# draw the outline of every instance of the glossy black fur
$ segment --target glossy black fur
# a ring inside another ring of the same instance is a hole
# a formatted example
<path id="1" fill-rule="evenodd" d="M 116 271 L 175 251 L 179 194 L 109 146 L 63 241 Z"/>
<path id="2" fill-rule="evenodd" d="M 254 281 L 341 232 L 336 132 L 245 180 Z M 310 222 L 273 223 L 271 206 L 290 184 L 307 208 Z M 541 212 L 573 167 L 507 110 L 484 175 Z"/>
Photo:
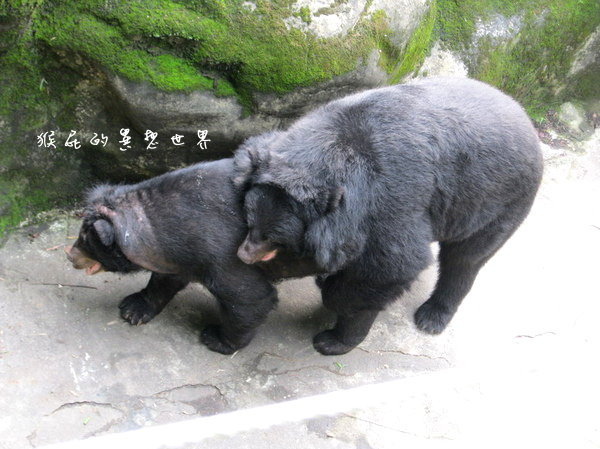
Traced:
<path id="1" fill-rule="evenodd" d="M 364 339 L 379 311 L 403 293 L 432 259 L 430 243 L 440 241 L 438 282 L 432 295 L 415 313 L 417 328 L 429 333 L 440 333 L 449 322 L 472 285 L 479 270 L 513 233 L 528 213 L 539 185 L 542 173 L 542 160 L 536 132 L 526 114 L 517 103 L 494 88 L 473 80 L 442 78 L 371 90 L 331 102 L 302 118 L 285 131 L 269 133 L 248 139 L 235 154 L 235 184 L 246 188 L 246 211 L 250 232 L 246 241 L 255 246 L 284 247 L 315 259 L 319 268 L 330 275 L 318 277 L 325 305 L 339 315 L 334 329 L 318 334 L 314 341 L 315 348 L 325 354 L 337 354 L 349 351 Z"/>
<path id="2" fill-rule="evenodd" d="M 144 289 L 125 298 L 120 304 L 121 316 L 132 324 L 146 323 L 159 313 L 177 293 L 190 282 L 201 282 L 218 300 L 222 314 L 222 324 L 207 327 L 202 333 L 202 340 L 211 350 L 228 354 L 248 344 L 258 327 L 277 303 L 276 291 L 270 282 L 286 277 L 300 277 L 316 271 L 310 260 L 295 259 L 285 255 L 273 262 L 247 266 L 237 258 L 236 251 L 247 230 L 241 207 L 241 194 L 230 181 L 233 167 L 231 158 L 221 161 L 199 164 L 163 175 L 135 185 L 112 186 L 104 185 L 96 188 L 90 193 L 79 238 L 73 247 L 103 264 L 105 270 L 125 273 L 145 269 L 152 271 L 150 281 Z"/>

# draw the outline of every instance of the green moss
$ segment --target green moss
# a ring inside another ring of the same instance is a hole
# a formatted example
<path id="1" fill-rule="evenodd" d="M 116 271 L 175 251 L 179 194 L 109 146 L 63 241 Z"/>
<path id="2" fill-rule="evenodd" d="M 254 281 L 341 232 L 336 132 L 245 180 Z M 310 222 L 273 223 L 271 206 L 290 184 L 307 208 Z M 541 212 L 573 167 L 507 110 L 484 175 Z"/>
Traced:
<path id="1" fill-rule="evenodd" d="M 587 101 L 591 99 L 600 99 L 600 75 L 598 74 L 597 67 L 589 69 L 575 75 L 565 90 L 563 97 L 567 98 L 572 97 L 582 101 Z"/>
<path id="2" fill-rule="evenodd" d="M 412 35 L 408 43 L 400 62 L 391 74 L 390 81 L 394 83 L 401 81 L 403 77 L 419 68 L 423 62 L 429 51 L 433 42 L 434 31 L 437 15 L 437 4 L 433 0 L 429 9 L 421 21 L 419 26 Z"/>
<path id="3" fill-rule="evenodd" d="M 347 36 L 324 40 L 296 29 L 288 30 L 283 20 L 293 14 L 293 0 L 257 1 L 254 13 L 237 0 L 60 0 L 14 0 L 9 3 L 0 3 L 0 82 L 3 87 L 0 91 L 1 132 L 10 134 L 0 144 L 1 179 L 14 186 L 0 207 L 2 229 L 15 225 L 26 217 L 57 202 L 64 204 L 90 173 L 79 172 L 78 155 L 58 150 L 50 154 L 38 153 L 39 161 L 49 161 L 44 167 L 28 164 L 35 152 L 36 133 L 51 129 L 77 129 L 75 108 L 78 103 L 76 86 L 92 66 L 98 66 L 134 81 L 151 83 L 161 90 L 172 91 L 211 90 L 218 96 L 236 96 L 249 114 L 253 107 L 253 93 L 257 91 L 284 93 L 295 88 L 327 80 L 354 69 L 377 45 L 375 28 L 382 33 L 390 32 L 386 20 L 377 21 L 363 17 Z M 301 17 L 310 18 L 310 11 L 302 9 Z M 39 195 L 48 185 L 47 198 Z M 390 44 L 389 53 L 395 51 Z"/>
<path id="4" fill-rule="evenodd" d="M 534 118 L 542 118 L 548 109 L 554 108 L 566 98 L 562 90 L 575 53 L 578 48 L 600 23 L 600 3 L 596 0 L 548 0 L 543 3 L 544 9 L 540 9 L 540 4 L 526 12 L 524 18 L 525 24 L 520 33 L 519 39 L 499 46 L 484 41 L 480 57 L 473 75 L 477 78 L 495 85 L 512 95 L 523 103 Z M 582 85 L 587 86 L 586 79 L 582 78 Z M 593 89 L 585 93 L 594 96 Z M 594 83 L 598 84 L 598 75 Z"/>
<path id="5" fill-rule="evenodd" d="M 168 54 L 163 54 L 155 56 L 144 50 L 131 48 L 123 35 L 118 29 L 98 19 L 92 15 L 80 13 L 68 15 L 67 11 L 57 9 L 48 19 L 38 25 L 36 29 L 36 36 L 50 45 L 62 49 L 67 49 L 75 53 L 83 53 L 92 60 L 96 61 L 134 81 L 149 81 L 159 88 L 166 91 L 189 91 L 197 89 L 212 89 L 212 80 L 200 74 L 194 66 L 184 59 Z"/>
<path id="6" fill-rule="evenodd" d="M 222 79 L 220 80 L 215 81 L 216 86 L 215 87 L 215 95 L 223 97 L 236 95 L 236 92 L 234 87 L 227 81 Z"/>
<path id="7" fill-rule="evenodd" d="M 268 1 L 258 0 L 255 12 L 242 7 L 240 1 L 212 0 L 111 0 L 65 0 L 15 0 L 1 10 L 24 11 L 31 16 L 28 46 L 0 46 L 9 49 L 1 62 L 27 74 L 26 103 L 41 113 L 31 115 L 31 128 L 44 121 L 43 76 L 40 71 L 38 49 L 30 43 L 41 42 L 57 50 L 67 50 L 73 54 L 79 54 L 134 81 L 147 81 L 166 91 L 214 90 L 219 96 L 236 95 L 249 106 L 253 91 L 286 92 L 299 86 L 310 85 L 349 71 L 375 47 L 381 49 L 381 65 L 390 73 L 393 83 L 418 68 L 436 35 L 452 48 L 462 51 L 471 44 L 476 21 L 496 13 L 507 15 L 526 14 L 527 27 L 520 42 L 502 48 L 483 42 L 484 56 L 473 65 L 473 75 L 517 94 L 519 98 L 533 97 L 532 103 L 543 101 L 537 93 L 525 95 L 524 91 L 548 90 L 552 78 L 564 73 L 570 55 L 594 22 L 598 24 L 598 2 L 591 0 L 512 0 L 435 0 L 404 49 L 397 49 L 389 39 L 390 31 L 385 13 L 378 11 L 369 19 L 363 17 L 347 36 L 324 40 L 285 26 L 283 19 L 293 14 L 291 0 Z M 296 12 L 305 22 L 310 21 L 310 10 L 305 7 Z M 0 112 L 11 105 L 7 95 L 0 95 Z M 333 0 L 329 8 L 336 8 L 344 0 Z M 545 17 L 543 26 L 533 24 L 539 17 Z M 551 77 L 539 73 L 546 64 Z M 518 80 L 525 80 L 530 88 L 519 85 Z M 35 92 L 33 86 L 41 84 L 43 88 Z M 560 55 L 561 47 L 566 49 L 566 55 Z M 581 85 L 591 85 L 583 79 Z"/>
<path id="8" fill-rule="evenodd" d="M 362 31 L 364 33 L 370 33 L 372 39 L 375 43 L 380 55 L 379 65 L 389 73 L 393 70 L 401 56 L 401 49 L 394 45 L 391 38 L 392 32 L 389 27 L 387 15 L 383 10 L 378 10 L 373 13 L 369 27 L 365 27 Z"/>
<path id="9" fill-rule="evenodd" d="M 600 23 L 600 3 L 596 0 L 517 0 L 506 2 L 499 0 L 465 0 L 458 2 L 451 0 L 438 0 L 437 34 L 446 46 L 460 53 L 468 52 L 472 47 L 472 37 L 478 17 L 484 20 L 495 14 L 502 14 L 506 16 L 521 16 L 524 24 L 516 39 L 501 43 L 495 42 L 488 38 L 481 38 L 478 43 L 478 59 L 469 61 L 471 76 L 496 86 L 517 98 L 534 118 L 541 119 L 549 109 L 554 108 L 569 95 L 584 99 L 586 95 L 598 96 L 598 77 L 588 73 L 577 78 L 568 89 L 562 90 L 575 52 L 585 39 Z"/>
<path id="10" fill-rule="evenodd" d="M 42 71 L 40 62 L 41 56 L 34 44 L 33 34 L 30 27 L 18 28 L 18 21 L 35 15 L 35 1 L 31 7 L 25 7 L 17 14 L 13 11 L 4 10 L 4 18 L 8 23 L 13 22 L 14 27 L 0 33 L 0 47 L 6 50 L 0 54 L 0 106 L 0 116 L 5 116 L 12 122 L 17 115 L 20 128 L 26 130 L 32 129 L 44 123 L 46 119 L 45 107 L 48 100 L 48 93 L 44 88 Z"/>
<path id="11" fill-rule="evenodd" d="M 68 203 L 72 178 L 65 176 L 63 180 L 59 175 L 70 169 L 64 168 L 69 155 L 56 154 L 52 155 L 37 154 L 33 156 L 37 132 L 46 127 L 55 128 L 64 124 L 72 125 L 74 120 L 74 80 L 76 76 L 72 71 L 59 64 L 38 45 L 31 25 L 38 20 L 44 1 L 33 1 L 11 2 L 10 7 L 0 8 L 0 20 L 5 28 L 0 35 L 0 130 L 2 134 L 0 140 L 0 234 L 60 201 L 64 204 Z M 57 163 L 56 167 L 52 166 L 51 159 Z M 40 161 L 48 161 L 47 165 Z"/>
<path id="12" fill-rule="evenodd" d="M 76 54 L 83 54 L 90 59 L 134 81 L 149 81 L 160 89 L 167 91 L 189 91 L 199 89 L 212 89 L 213 84 L 212 79 L 202 75 L 196 67 L 186 59 L 167 53 L 155 55 L 146 49 L 136 48 L 135 41 L 138 34 L 155 38 L 166 37 L 181 37 L 189 39 L 199 39 L 206 33 L 213 33 L 217 27 L 214 21 L 192 14 L 180 5 L 170 2 L 130 2 L 108 9 L 102 7 L 107 3 L 90 1 L 86 7 L 94 10 L 94 14 L 85 12 L 85 8 L 78 9 L 75 4 L 66 2 L 45 12 L 44 19 L 36 23 L 35 29 L 37 38 L 53 48 L 66 49 Z M 118 19 L 119 26 L 110 24 Z M 228 90 L 228 94 L 233 95 L 236 91 Z"/>
<path id="13" fill-rule="evenodd" d="M 128 35 L 140 35 L 158 38 L 171 37 L 179 37 L 187 39 L 200 40 L 206 39 L 210 34 L 225 31 L 224 26 L 215 20 L 193 10 L 187 8 L 180 4 L 167 0 L 133 0 L 108 4 L 102 0 L 87 0 L 87 11 L 93 12 L 106 21 L 118 23 L 122 31 Z"/>
<path id="14" fill-rule="evenodd" d="M 326 80 L 355 68 L 359 59 L 366 56 L 374 44 L 369 35 L 363 34 L 355 30 L 343 38 L 320 39 L 295 29 L 288 30 L 282 20 L 290 15 L 290 9 L 278 7 L 271 2 L 258 2 L 255 13 L 239 10 L 231 19 L 234 24 L 227 34 L 215 34 L 206 45 L 201 45 L 195 55 L 194 60 L 200 65 L 225 64 L 234 67 L 228 77 L 238 90 L 274 92 L 286 92 L 298 87 Z"/>
<path id="15" fill-rule="evenodd" d="M 297 14 L 300 19 L 307 24 L 310 24 L 312 20 L 311 17 L 311 12 L 309 7 L 305 6 L 300 8 Z"/>
<path id="16" fill-rule="evenodd" d="M 400 82 L 405 77 L 419 68 L 427 55 L 436 37 L 436 27 L 440 18 L 437 0 L 431 0 L 429 7 L 422 18 L 418 26 L 410 37 L 404 49 L 400 49 L 393 44 L 391 39 L 391 35 L 386 15 L 384 11 L 376 11 L 373 15 L 373 24 L 372 28 L 374 35 L 374 39 L 377 43 L 381 55 L 380 62 L 381 66 L 390 74 L 389 83 L 395 83 Z"/>
<path id="17" fill-rule="evenodd" d="M 352 70 L 375 44 L 372 32 L 363 32 L 377 26 L 376 21 L 365 19 L 346 36 L 327 40 L 286 27 L 284 19 L 292 15 L 291 1 L 258 1 L 256 12 L 249 11 L 236 1 L 210 1 L 178 2 L 166 0 L 139 0 L 107 2 L 103 0 L 66 1 L 62 2 L 46 2 L 43 20 L 35 21 L 36 38 L 56 49 L 66 49 L 85 56 L 116 72 L 136 81 L 147 80 L 163 90 L 211 89 L 211 79 L 219 79 L 215 86 L 228 86 L 219 90 L 218 95 L 239 94 L 242 98 L 252 91 L 286 92 L 300 86 L 313 84 Z M 299 13 L 304 22 L 310 19 L 310 10 L 302 8 Z M 200 69 L 206 73 L 207 78 L 200 74 Z"/>
<path id="18" fill-rule="evenodd" d="M 461 50 L 465 44 L 469 43 L 472 35 L 475 29 L 475 15 L 471 8 L 466 7 L 462 8 L 463 2 L 457 2 L 450 0 L 436 0 L 439 8 L 439 14 L 437 18 L 437 28 L 440 39 L 445 42 L 447 46 L 455 50 Z"/>
<path id="19" fill-rule="evenodd" d="M 47 100 L 47 92 L 44 88 L 43 78 L 38 61 L 38 54 L 34 51 L 30 51 L 25 44 L 18 44 L 0 59 L 0 64 L 6 68 L 0 72 L 0 81 L 3 91 L 0 95 L 0 114 L 14 119 L 14 113 L 23 112 L 19 118 L 20 128 L 27 130 L 34 129 L 46 122 L 46 113 L 45 108 Z"/>
<path id="20" fill-rule="evenodd" d="M 49 208 L 51 203 L 46 193 L 42 190 L 28 190 L 23 183 L 8 182 L 5 180 L 0 180 L 0 190 L 1 194 L 0 209 L 0 238 L 2 238 L 7 232 L 16 227 L 26 219 L 32 216 L 32 212 L 38 211 Z"/>
<path id="21" fill-rule="evenodd" d="M 326 15 L 332 14 L 336 12 L 337 9 L 340 5 L 348 3 L 348 0 L 333 0 L 327 7 L 323 7 L 319 9 L 315 12 L 315 16 Z M 366 6 L 364 10 L 368 9 Z"/>
<path id="22" fill-rule="evenodd" d="M 213 89 L 213 80 L 199 74 L 197 69 L 183 59 L 175 57 L 171 55 L 166 54 L 156 57 L 151 63 L 153 69 L 150 75 L 150 80 L 158 87 L 166 91 L 176 90 L 199 89 Z"/>
<path id="23" fill-rule="evenodd" d="M 507 16 L 517 15 L 526 10 L 536 8 L 536 5 L 547 2 L 547 0 L 513 0 L 509 1 L 501 0 L 436 0 L 438 13 L 436 20 L 436 27 L 438 35 L 446 44 L 446 45 L 454 50 L 463 50 L 471 44 L 472 35 L 476 27 L 477 18 L 485 20 L 493 14 L 501 14 Z"/>

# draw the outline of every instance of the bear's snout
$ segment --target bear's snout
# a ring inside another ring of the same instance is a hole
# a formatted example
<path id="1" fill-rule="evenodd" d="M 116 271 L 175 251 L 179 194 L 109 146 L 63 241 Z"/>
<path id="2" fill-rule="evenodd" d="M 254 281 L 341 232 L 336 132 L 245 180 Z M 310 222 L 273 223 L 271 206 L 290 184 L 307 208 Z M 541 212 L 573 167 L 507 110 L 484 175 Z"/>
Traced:
<path id="1" fill-rule="evenodd" d="M 252 264 L 260 261 L 265 262 L 272 260 L 277 254 L 277 249 L 273 249 L 268 242 L 253 243 L 246 238 L 238 249 L 237 254 L 238 258 L 247 264 Z"/>

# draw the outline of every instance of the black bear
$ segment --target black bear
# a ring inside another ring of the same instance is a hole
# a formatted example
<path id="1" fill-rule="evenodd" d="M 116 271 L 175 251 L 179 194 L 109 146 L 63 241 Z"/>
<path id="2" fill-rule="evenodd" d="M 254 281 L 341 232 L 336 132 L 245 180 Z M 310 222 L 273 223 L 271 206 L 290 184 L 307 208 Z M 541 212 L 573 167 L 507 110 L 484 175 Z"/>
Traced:
<path id="1" fill-rule="evenodd" d="M 263 260 L 276 260 L 281 250 L 314 259 L 318 268 L 327 274 L 317 277 L 325 306 L 338 314 L 335 328 L 317 334 L 313 346 L 323 354 L 340 354 L 349 351 L 364 339 L 379 312 L 406 290 L 421 271 L 432 261 L 430 242 L 439 242 L 439 278 L 432 296 L 415 312 L 417 328 L 436 335 L 446 327 L 486 261 L 504 244 L 528 214 L 542 177 L 542 158 L 537 135 L 527 115 L 514 100 L 483 82 L 461 78 L 434 78 L 366 91 L 325 104 L 294 123 L 288 130 L 272 132 L 248 139 L 236 152 L 234 184 L 246 190 L 244 207 L 249 231 L 237 254 L 248 264 Z"/>
<path id="2" fill-rule="evenodd" d="M 277 302 L 276 291 L 270 283 L 281 278 L 306 276 L 318 271 L 310 260 L 284 255 L 270 262 L 266 261 L 258 265 L 247 265 L 238 259 L 236 252 L 247 230 L 241 205 L 241 192 L 235 189 L 231 181 L 233 162 L 231 158 L 220 161 L 198 164 L 157 177 L 135 185 L 99 186 L 89 193 L 83 221 L 78 238 L 72 247 L 66 248 L 67 256 L 75 268 L 84 269 L 90 274 L 106 271 L 125 273 L 138 271 L 143 269 L 151 271 L 152 275 L 146 288 L 123 299 L 120 304 L 121 316 L 132 324 L 146 323 L 159 313 L 179 291 L 192 281 L 202 282 L 215 295 L 221 307 L 222 325 L 205 328 L 200 339 L 213 351 L 229 354 L 247 345 L 260 325 Z"/>

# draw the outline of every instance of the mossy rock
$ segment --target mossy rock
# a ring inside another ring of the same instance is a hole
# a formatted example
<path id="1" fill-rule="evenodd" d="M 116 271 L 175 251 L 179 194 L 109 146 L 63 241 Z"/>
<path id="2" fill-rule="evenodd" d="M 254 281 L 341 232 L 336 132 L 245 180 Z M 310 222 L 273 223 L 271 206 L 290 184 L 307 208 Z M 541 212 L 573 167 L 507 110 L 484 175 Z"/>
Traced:
<path id="1" fill-rule="evenodd" d="M 76 202 L 82 197 L 82 187 L 97 181 L 133 182 L 201 160 L 228 156 L 245 137 L 286 125 L 315 106 L 362 89 L 398 82 L 414 75 L 436 41 L 460 55 L 468 67 L 470 75 L 496 85 L 518 99 L 536 119 L 542 118 L 546 110 L 573 97 L 598 96 L 598 70 L 593 65 L 569 75 L 576 54 L 600 22 L 600 4 L 595 0 L 463 0 L 332 0 L 325 8 L 322 1 L 260 0 L 14 0 L 0 3 L 0 163 L 0 186 L 15 185 L 0 211 L 12 225 L 39 208 Z M 499 16 L 519 19 L 519 31 L 503 40 L 477 35 L 479 26 Z M 48 150 L 37 146 L 37 136 L 46 131 L 55 131 L 60 148 Z M 66 148 L 63 144 L 71 130 L 76 130 L 82 148 Z M 158 133 L 158 148 L 150 149 L 144 139 L 147 129 Z M 120 130 L 127 127 L 132 138 L 131 148 L 122 148 Z M 109 137 L 107 146 L 91 144 L 94 134 Z M 198 144 L 198 130 L 208 130 L 206 149 Z M 184 135 L 182 147 L 170 139 L 176 134 Z"/>
<path id="2" fill-rule="evenodd" d="M 600 71 L 591 66 L 574 76 L 570 74 L 577 52 L 600 25 L 600 3 L 596 0 L 516 0 L 512 1 L 488 0 L 466 0 L 459 2 L 451 0 L 437 0 L 439 14 L 438 29 L 440 38 L 447 47 L 455 51 L 467 64 L 470 76 L 492 84 L 511 95 L 523 104 L 534 120 L 542 121 L 549 110 L 555 109 L 565 101 L 575 98 L 582 101 L 599 95 Z M 494 24 L 498 20 L 506 22 L 503 30 L 494 29 Z"/>
<path id="3" fill-rule="evenodd" d="M 399 14 L 390 2 L 364 0 L 356 2 L 334 1 L 325 9 L 299 6 L 288 0 L 246 2 L 237 0 L 18 0 L 0 3 L 0 82 L 5 87 L 0 93 L 0 178 L 3 186 L 15 185 L 0 211 L 5 216 L 4 229 L 41 208 L 71 204 L 82 198 L 82 187 L 97 181 L 133 182 L 201 160 L 228 156 L 244 138 L 285 125 L 314 106 L 352 92 L 388 83 L 395 68 L 402 63 L 406 45 L 431 3 L 427 0 L 407 1 L 402 13 L 409 25 L 394 29 Z M 326 37 L 302 27 L 340 20 L 346 21 L 341 29 Z M 39 147 L 38 136 L 54 130 L 57 148 Z M 158 148 L 148 150 L 144 135 L 147 129 L 158 133 Z M 76 131 L 81 148 L 64 147 L 71 130 Z M 120 130 L 129 128 L 132 141 L 129 148 L 122 148 Z M 206 149 L 198 145 L 197 130 L 208 130 Z M 108 136 L 108 145 L 91 145 L 92 138 Z M 176 145 L 170 138 L 176 134 L 184 135 L 183 146 Z M 294 25 L 297 18 L 303 26 Z"/>

